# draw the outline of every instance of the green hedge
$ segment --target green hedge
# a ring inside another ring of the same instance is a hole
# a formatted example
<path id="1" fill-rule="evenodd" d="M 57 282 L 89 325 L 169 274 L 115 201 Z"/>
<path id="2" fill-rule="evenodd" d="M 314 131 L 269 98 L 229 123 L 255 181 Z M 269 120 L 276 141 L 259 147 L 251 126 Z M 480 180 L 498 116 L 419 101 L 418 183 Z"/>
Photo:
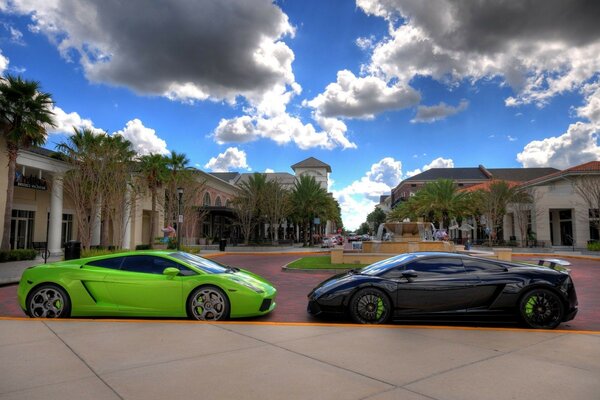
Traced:
<path id="1" fill-rule="evenodd" d="M 589 242 L 587 245 L 587 249 L 590 251 L 600 251 L 600 241 L 595 241 L 597 242 Z"/>
<path id="2" fill-rule="evenodd" d="M 31 260 L 35 259 L 38 254 L 36 250 L 32 249 L 16 249 L 14 250 L 4 251 L 0 251 L 0 262 L 6 262 L 26 260 Z"/>

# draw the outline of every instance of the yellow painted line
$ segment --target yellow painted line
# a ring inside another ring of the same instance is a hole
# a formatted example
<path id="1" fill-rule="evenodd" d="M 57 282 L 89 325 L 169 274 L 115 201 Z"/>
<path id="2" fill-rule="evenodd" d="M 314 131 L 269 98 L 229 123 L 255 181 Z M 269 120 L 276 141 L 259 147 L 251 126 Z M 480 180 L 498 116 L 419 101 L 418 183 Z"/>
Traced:
<path id="1" fill-rule="evenodd" d="M 325 251 L 321 252 L 316 251 L 312 252 L 225 252 L 205 254 L 199 253 L 200 256 L 207 258 L 219 257 L 223 256 L 234 255 L 244 255 L 257 256 L 270 255 L 274 256 L 289 255 L 329 255 L 329 252 Z"/>
<path id="2" fill-rule="evenodd" d="M 160 319 L 133 319 L 89 318 L 55 319 L 34 318 L 22 317 L 0 317 L 0 321 L 23 321 L 38 322 L 45 321 L 69 323 L 88 322 L 143 323 L 141 324 L 154 323 L 164 323 L 214 325 L 235 325 L 268 326 L 329 327 L 344 328 L 373 329 L 418 329 L 441 330 L 485 331 L 529 332 L 546 333 L 575 334 L 589 334 L 600 335 L 600 331 L 587 330 L 571 330 L 557 329 L 551 330 L 516 328 L 504 328 L 453 326 L 411 325 L 380 325 L 358 324 L 321 323 L 299 322 L 238 321 L 204 321 Z"/>

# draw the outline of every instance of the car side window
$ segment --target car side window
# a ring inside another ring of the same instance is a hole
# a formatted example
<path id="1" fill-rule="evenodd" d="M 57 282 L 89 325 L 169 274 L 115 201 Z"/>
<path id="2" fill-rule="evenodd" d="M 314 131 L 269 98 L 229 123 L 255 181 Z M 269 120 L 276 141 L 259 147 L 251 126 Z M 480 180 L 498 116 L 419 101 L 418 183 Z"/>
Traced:
<path id="1" fill-rule="evenodd" d="M 461 258 L 453 258 L 448 257 L 444 258 L 430 258 L 418 259 L 406 265 L 405 270 L 414 270 L 422 277 L 428 276 L 427 277 L 443 275 L 448 275 L 465 272 Z"/>
<path id="2" fill-rule="evenodd" d="M 124 257 L 115 257 L 111 258 L 108 258 L 90 261 L 86 265 L 106 268 L 111 269 L 120 269 L 121 265 L 123 261 Z"/>
<path id="3" fill-rule="evenodd" d="M 501 272 L 505 271 L 505 267 L 499 264 L 490 261 L 478 259 L 464 259 L 463 261 L 466 271 L 471 272 L 482 272 L 484 273 Z"/>
<path id="4" fill-rule="evenodd" d="M 171 267 L 177 268 L 181 271 L 180 267 L 184 267 L 173 261 L 161 257 L 146 255 L 141 255 L 137 256 L 129 256 L 124 259 L 121 269 L 125 271 L 155 274 L 163 274 L 164 269 Z"/>

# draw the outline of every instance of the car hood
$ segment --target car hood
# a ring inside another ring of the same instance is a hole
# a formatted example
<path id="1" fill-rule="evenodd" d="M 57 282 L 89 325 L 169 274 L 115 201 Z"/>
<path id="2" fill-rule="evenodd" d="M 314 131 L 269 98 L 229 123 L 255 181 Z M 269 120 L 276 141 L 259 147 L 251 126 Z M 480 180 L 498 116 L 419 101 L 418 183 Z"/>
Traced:
<path id="1" fill-rule="evenodd" d="M 348 271 L 331 277 L 322 282 L 309 293 L 308 297 L 312 297 L 317 298 L 325 294 L 333 291 L 342 290 L 348 287 L 354 287 L 358 281 L 372 280 L 377 277 L 366 275 L 358 274 L 353 271 Z"/>
<path id="2" fill-rule="evenodd" d="M 275 290 L 274 286 L 266 279 L 247 270 L 240 269 L 233 272 L 229 272 L 224 274 L 228 279 L 243 285 L 245 286 L 249 285 L 262 290 L 266 293 L 273 293 Z"/>

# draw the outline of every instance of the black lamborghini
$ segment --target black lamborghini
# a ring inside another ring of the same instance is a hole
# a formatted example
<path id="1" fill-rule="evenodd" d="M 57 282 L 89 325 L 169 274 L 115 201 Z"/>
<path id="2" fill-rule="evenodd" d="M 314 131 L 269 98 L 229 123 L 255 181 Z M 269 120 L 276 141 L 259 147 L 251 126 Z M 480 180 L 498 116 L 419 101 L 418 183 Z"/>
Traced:
<path id="1" fill-rule="evenodd" d="M 456 319 L 470 316 L 498 318 L 515 317 L 531 328 L 554 329 L 562 322 L 573 320 L 578 310 L 576 292 L 568 270 L 557 266 L 551 267 L 505 262 L 451 253 L 422 252 L 402 254 L 361 268 L 337 275 L 321 283 L 309 293 L 308 312 L 313 315 L 328 314 L 349 314 L 357 323 L 372 324 L 385 323 L 392 319 L 433 318 Z"/>

